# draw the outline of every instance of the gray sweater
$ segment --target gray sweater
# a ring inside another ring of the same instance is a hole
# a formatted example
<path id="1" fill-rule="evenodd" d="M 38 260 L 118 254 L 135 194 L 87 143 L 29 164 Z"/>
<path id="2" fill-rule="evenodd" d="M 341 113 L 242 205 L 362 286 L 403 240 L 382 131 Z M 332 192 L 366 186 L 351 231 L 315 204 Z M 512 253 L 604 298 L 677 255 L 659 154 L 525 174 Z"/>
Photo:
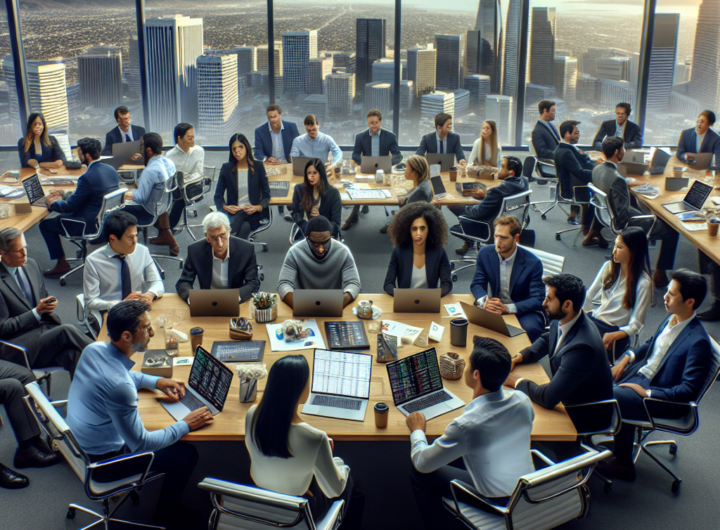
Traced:
<path id="1" fill-rule="evenodd" d="M 340 289 L 351 294 L 353 300 L 357 297 L 361 288 L 359 274 L 350 249 L 342 243 L 333 240 L 328 254 L 324 260 L 318 262 L 310 249 L 307 240 L 303 239 L 292 246 L 288 251 L 281 269 L 277 291 L 281 299 L 296 289 Z"/>

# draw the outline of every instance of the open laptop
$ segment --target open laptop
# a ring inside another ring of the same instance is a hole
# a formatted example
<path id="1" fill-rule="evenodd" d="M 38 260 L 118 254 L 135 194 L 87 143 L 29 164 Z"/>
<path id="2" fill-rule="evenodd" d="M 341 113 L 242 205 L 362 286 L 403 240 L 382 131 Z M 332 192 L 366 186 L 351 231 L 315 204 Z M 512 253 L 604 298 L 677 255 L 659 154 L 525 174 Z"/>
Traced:
<path id="1" fill-rule="evenodd" d="M 202 317 L 221 316 L 238 317 L 239 313 L 239 293 L 237 289 L 191 289 L 189 296 L 190 315 L 194 317 Z"/>
<path id="2" fill-rule="evenodd" d="M 455 162 L 455 153 L 426 153 L 425 157 L 429 165 L 437 164 L 441 165 L 441 172 L 448 172 L 450 168 L 454 166 Z"/>
<path id="3" fill-rule="evenodd" d="M 394 303 L 393 313 L 436 313 L 440 312 L 441 304 L 441 288 L 419 289 L 402 289 L 396 288 L 393 295 Z"/>
<path id="4" fill-rule="evenodd" d="M 683 200 L 662 204 L 665 209 L 674 214 L 692 211 L 699 211 L 709 196 L 713 189 L 712 185 L 707 184 L 699 180 L 695 180 L 685 196 Z"/>
<path id="5" fill-rule="evenodd" d="M 431 348 L 421 352 L 387 364 L 387 369 L 395 406 L 407 417 L 414 412 L 422 412 L 428 420 L 464 406 L 464 402 L 453 394 L 444 388 L 435 348 Z"/>
<path id="6" fill-rule="evenodd" d="M 447 192 L 442 180 L 442 176 L 434 176 L 430 178 L 433 191 L 434 199 L 441 199 L 450 195 Z"/>
<path id="7" fill-rule="evenodd" d="M 326 290 L 316 289 L 296 289 L 293 294 L 293 316 L 308 317 L 340 317 L 343 313 L 343 301 L 344 291 L 341 289 L 330 289 Z"/>
<path id="8" fill-rule="evenodd" d="M 509 337 L 513 337 L 525 333 L 524 329 L 507 324 L 501 315 L 491 312 L 477 306 L 468 304 L 464 302 L 460 302 L 462 308 L 468 320 L 474 324 Z"/>
<path id="9" fill-rule="evenodd" d="M 672 155 L 668 152 L 663 149 L 655 148 L 651 156 L 650 165 L 650 174 L 653 175 L 663 174 L 670 159 L 671 159 Z"/>
<path id="10" fill-rule="evenodd" d="M 704 170 L 709 168 L 712 162 L 713 157 L 715 153 L 686 153 L 685 156 L 691 169 L 698 170 Z M 693 157 L 695 161 L 691 163 L 689 157 Z"/>
<path id="11" fill-rule="evenodd" d="M 216 359 L 200 345 L 196 352 L 188 380 L 185 396 L 179 401 L 175 403 L 160 402 L 175 420 L 180 421 L 193 411 L 205 406 L 209 408 L 213 416 L 221 412 L 229 392 L 233 375 L 233 371 Z"/>
<path id="12" fill-rule="evenodd" d="M 314 354 L 311 392 L 307 401 L 303 406 L 302 413 L 312 415 L 357 421 L 364 421 L 368 403 L 373 360 L 373 355 L 347 351 L 334 351 L 315 349 Z"/>
<path id="13" fill-rule="evenodd" d="M 124 159 L 120 157 L 108 156 L 110 157 L 104 156 L 100 158 L 100 162 L 113 167 L 117 172 L 125 163 Z M 131 179 L 130 182 L 131 182 L 135 179 Z"/>
<path id="14" fill-rule="evenodd" d="M 361 160 L 361 172 L 364 174 L 375 174 L 378 169 L 382 169 L 387 175 L 392 173 L 392 155 L 382 156 L 368 156 L 362 155 Z"/>
<path id="15" fill-rule="evenodd" d="M 131 142 L 117 142 L 112 145 L 112 154 L 114 158 L 122 159 L 122 163 L 128 163 L 132 162 L 136 164 L 143 164 L 143 160 L 135 161 L 130 160 L 136 154 L 141 153 L 140 142 L 142 141 L 139 140 Z"/>
<path id="16" fill-rule="evenodd" d="M 43 207 L 47 208 L 46 198 L 47 198 L 41 184 L 38 172 L 37 171 L 32 175 L 22 180 L 22 184 L 29 202 L 33 206 Z"/>
<path id="17" fill-rule="evenodd" d="M 322 162 L 320 159 L 313 157 L 306 157 L 298 156 L 298 157 L 292 157 L 293 175 L 298 176 L 304 177 L 305 168 L 308 163 L 313 160 L 319 160 Z"/>

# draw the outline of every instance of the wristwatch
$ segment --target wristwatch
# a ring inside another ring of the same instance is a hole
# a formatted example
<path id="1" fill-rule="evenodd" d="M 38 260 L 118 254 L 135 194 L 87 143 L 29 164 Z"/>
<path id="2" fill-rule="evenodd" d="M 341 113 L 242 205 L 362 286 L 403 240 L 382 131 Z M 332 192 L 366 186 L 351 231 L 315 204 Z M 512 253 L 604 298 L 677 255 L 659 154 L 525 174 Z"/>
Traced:
<path id="1" fill-rule="evenodd" d="M 646 391 L 646 397 L 649 398 L 651 397 L 651 391 L 652 390 L 648 389 Z"/>

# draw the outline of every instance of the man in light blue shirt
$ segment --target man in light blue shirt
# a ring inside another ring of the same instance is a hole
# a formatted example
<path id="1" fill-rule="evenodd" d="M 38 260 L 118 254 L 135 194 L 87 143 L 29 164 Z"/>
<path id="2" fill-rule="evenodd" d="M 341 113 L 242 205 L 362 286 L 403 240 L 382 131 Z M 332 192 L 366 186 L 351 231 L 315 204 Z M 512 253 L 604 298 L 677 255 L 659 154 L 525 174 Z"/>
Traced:
<path id="1" fill-rule="evenodd" d="M 94 463 L 124 454 L 150 451 L 156 453 L 151 470 L 165 473 L 160 497 L 153 521 L 168 523 L 184 510 L 178 511 L 179 500 L 198 459 L 197 450 L 191 445 L 177 442 L 192 430 L 196 430 L 213 418 L 207 407 L 195 410 L 183 420 L 163 429 L 150 432 L 145 429 L 138 410 L 138 389 L 159 390 L 171 401 L 179 401 L 185 394 L 184 383 L 131 371 L 135 363 L 132 359 L 134 353 L 144 353 L 154 333 L 148 311 L 151 307 L 140 300 L 120 301 L 107 314 L 107 330 L 111 343 L 95 342 L 86 347 L 79 363 L 68 395 L 67 422 L 80 445 Z"/>
<path id="2" fill-rule="evenodd" d="M 307 115 L 304 121 L 304 125 L 307 133 L 294 139 L 290 155 L 292 157 L 313 157 L 321 159 L 326 165 L 328 170 L 333 168 L 341 162 L 343 157 L 342 152 L 334 140 L 329 136 L 319 131 L 319 123 L 314 115 Z M 332 152 L 333 162 L 327 162 L 329 152 Z"/>

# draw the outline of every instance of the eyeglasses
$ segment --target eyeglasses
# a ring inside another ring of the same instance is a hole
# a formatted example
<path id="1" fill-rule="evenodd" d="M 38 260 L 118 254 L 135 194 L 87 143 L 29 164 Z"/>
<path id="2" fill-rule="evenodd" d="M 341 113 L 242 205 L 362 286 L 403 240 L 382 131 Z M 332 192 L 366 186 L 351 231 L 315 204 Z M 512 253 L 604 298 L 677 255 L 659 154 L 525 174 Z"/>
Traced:
<path id="1" fill-rule="evenodd" d="M 11 254 L 20 254 L 18 255 L 26 254 L 27 252 L 27 246 L 25 246 L 18 250 L 11 250 L 3 251 L 4 253 Z"/>
<path id="2" fill-rule="evenodd" d="M 152 330 L 153 328 L 152 324 L 148 326 L 143 328 L 139 328 L 131 331 L 134 333 L 141 331 L 144 332 L 148 332 Z"/>
<path id="3" fill-rule="evenodd" d="M 226 240 L 230 237 L 228 232 L 224 232 L 216 236 L 208 236 L 211 240 L 215 242 L 219 242 L 221 240 Z"/>
<path id="4" fill-rule="evenodd" d="M 323 247 L 328 245 L 332 238 L 330 238 L 326 240 L 321 242 L 317 242 L 313 241 L 308 238 L 309 243 L 316 249 L 317 249 L 322 246 Z"/>

